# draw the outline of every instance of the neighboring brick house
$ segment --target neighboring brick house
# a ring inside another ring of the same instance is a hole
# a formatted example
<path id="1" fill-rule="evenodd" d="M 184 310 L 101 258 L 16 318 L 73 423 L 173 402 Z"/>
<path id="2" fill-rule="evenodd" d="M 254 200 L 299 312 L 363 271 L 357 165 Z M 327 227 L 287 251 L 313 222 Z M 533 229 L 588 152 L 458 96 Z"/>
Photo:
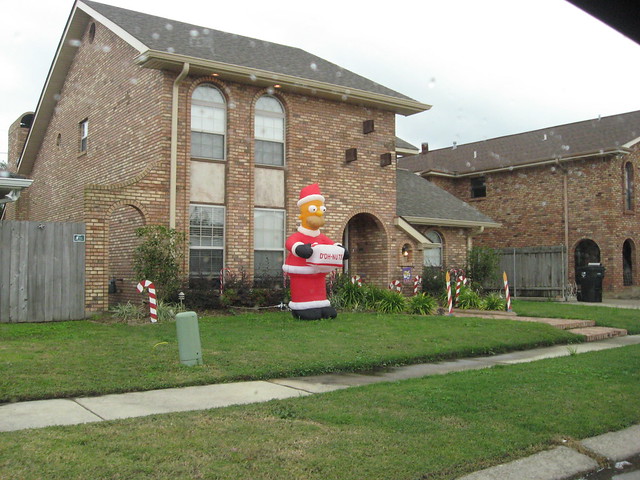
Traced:
<path id="1" fill-rule="evenodd" d="M 640 282 L 640 274 L 637 262 L 637 246 L 640 241 L 640 214 L 634 180 L 640 167 L 640 111 L 563 125 L 432 151 L 424 144 L 422 153 L 398 160 L 398 166 L 417 173 L 501 223 L 502 227 L 478 238 L 478 244 L 497 248 L 555 246 L 565 246 L 568 253 L 566 262 L 567 282 L 574 281 L 575 269 L 589 263 L 600 263 L 606 268 L 603 289 L 613 293 L 627 293 Z"/>
<path id="2" fill-rule="evenodd" d="M 5 219 L 86 222 L 86 310 L 101 311 L 113 303 L 137 297 L 131 266 L 137 226 L 159 224 L 187 232 L 190 245 L 184 268 L 193 276 L 217 277 L 222 268 L 252 275 L 281 274 L 285 237 L 296 229 L 298 193 L 302 187 L 318 181 L 327 200 L 328 222 L 324 232 L 332 239 L 346 242 L 352 252 L 349 268 L 372 283 L 382 285 L 399 276 L 408 259 L 400 252 L 407 245 L 417 252 L 430 241 L 414 228 L 398 219 L 396 197 L 395 114 L 412 115 L 430 107 L 299 49 L 168 20 L 86 0 L 75 3 L 26 138 L 18 121 L 11 127 L 9 169 L 34 180 L 17 203 L 8 206 Z M 106 294 L 111 278 L 123 278 L 118 294 Z M 421 271 L 422 257 L 411 257 L 416 271 Z M 455 255 L 462 262 L 461 239 Z M 465 237 L 464 224 L 456 235 Z"/>

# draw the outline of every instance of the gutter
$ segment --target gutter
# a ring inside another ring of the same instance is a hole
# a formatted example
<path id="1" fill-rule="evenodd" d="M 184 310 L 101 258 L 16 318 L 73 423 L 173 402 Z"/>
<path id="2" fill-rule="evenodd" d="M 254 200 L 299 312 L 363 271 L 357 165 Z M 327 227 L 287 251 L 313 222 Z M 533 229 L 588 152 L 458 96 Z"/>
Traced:
<path id="1" fill-rule="evenodd" d="M 189 73 L 190 63 L 184 63 L 181 72 L 176 78 L 173 84 L 171 122 L 171 147 L 170 170 L 169 215 L 169 227 L 175 230 L 176 222 L 176 210 L 177 188 L 177 151 L 178 129 L 179 85 Z"/>
<path id="2" fill-rule="evenodd" d="M 190 63 L 192 72 L 196 73 L 200 69 L 203 73 L 217 72 L 224 78 L 243 83 L 248 83 L 249 78 L 254 79 L 251 83 L 265 86 L 279 84 L 283 90 L 298 91 L 302 89 L 312 90 L 314 95 L 340 99 L 352 103 L 360 103 L 372 105 L 382 108 L 389 109 L 406 116 L 429 110 L 431 106 L 406 97 L 402 98 L 314 80 L 248 67 L 221 62 L 195 58 L 190 56 L 153 50 L 147 50 L 139 55 L 134 61 L 140 66 L 153 69 L 175 69 L 186 63 Z"/>
<path id="3" fill-rule="evenodd" d="M 468 220 L 445 219 L 439 218 L 418 217 L 404 216 L 403 219 L 411 224 L 440 226 L 461 227 L 473 228 L 474 227 L 478 228 L 491 227 L 500 227 L 502 224 L 495 222 L 472 221 Z"/>
<path id="4" fill-rule="evenodd" d="M 565 162 L 596 157 L 600 157 L 629 154 L 629 148 L 617 148 L 612 150 L 592 152 L 567 157 L 535 161 L 522 164 L 496 168 L 491 168 L 483 170 L 476 170 L 472 172 L 464 173 L 455 172 L 451 173 L 442 172 L 435 170 L 431 170 L 415 171 L 418 175 L 423 176 L 427 174 L 431 176 L 450 178 L 472 177 L 484 174 L 506 171 L 511 171 L 519 169 L 548 165 L 559 165 L 559 162 Z"/>
<path id="5" fill-rule="evenodd" d="M 393 223 L 402 230 L 419 243 L 424 248 L 434 248 L 437 246 L 417 230 L 409 224 L 406 220 L 401 217 L 394 217 Z"/>

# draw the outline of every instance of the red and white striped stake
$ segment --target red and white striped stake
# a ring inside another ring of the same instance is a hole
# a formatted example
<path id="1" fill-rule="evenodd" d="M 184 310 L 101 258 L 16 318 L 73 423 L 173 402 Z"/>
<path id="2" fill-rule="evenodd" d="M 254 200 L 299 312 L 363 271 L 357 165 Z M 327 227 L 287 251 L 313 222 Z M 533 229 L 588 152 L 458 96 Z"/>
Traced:
<path id="1" fill-rule="evenodd" d="M 459 295 L 460 295 L 461 285 L 463 280 L 463 276 L 459 276 L 456 283 L 455 300 L 455 305 L 458 305 Z"/>
<path id="2" fill-rule="evenodd" d="M 229 271 L 230 273 L 230 270 L 226 268 L 224 268 L 220 270 L 220 296 L 222 296 L 224 291 L 224 285 L 225 281 L 224 274 L 225 271 Z"/>
<path id="3" fill-rule="evenodd" d="M 503 272 L 503 279 L 505 292 L 506 302 L 506 309 L 509 313 L 510 312 L 512 311 L 511 306 L 511 300 L 509 290 L 508 281 L 506 272 Z"/>
<path id="4" fill-rule="evenodd" d="M 138 283 L 137 288 L 138 292 L 142 293 L 145 287 L 148 289 L 149 299 L 150 319 L 152 323 L 156 323 L 158 318 L 157 313 L 157 307 L 156 292 L 154 284 L 148 280 L 144 280 L 144 284 L 143 282 Z"/>
<path id="5" fill-rule="evenodd" d="M 451 280 L 449 272 L 446 272 L 446 277 L 445 275 L 447 291 L 448 311 L 448 315 L 453 315 L 453 307 L 451 291 Z"/>
<path id="6" fill-rule="evenodd" d="M 420 275 L 416 275 L 414 278 L 414 295 L 416 295 L 418 294 L 419 286 L 422 282 L 422 278 Z"/>
<path id="7" fill-rule="evenodd" d="M 360 276 L 358 275 L 353 275 L 351 278 L 351 283 L 357 285 L 358 287 L 362 287 L 362 281 Z"/>
<path id="8" fill-rule="evenodd" d="M 389 289 L 391 290 L 395 290 L 399 292 L 401 292 L 402 288 L 401 283 L 399 280 L 395 280 L 389 283 Z"/>

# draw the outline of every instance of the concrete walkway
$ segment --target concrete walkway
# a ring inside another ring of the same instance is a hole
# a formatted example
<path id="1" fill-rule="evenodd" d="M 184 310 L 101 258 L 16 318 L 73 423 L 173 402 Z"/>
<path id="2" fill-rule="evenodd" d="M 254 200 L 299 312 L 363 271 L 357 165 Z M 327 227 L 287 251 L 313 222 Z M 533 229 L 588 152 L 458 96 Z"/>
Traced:
<path id="1" fill-rule="evenodd" d="M 374 383 L 408 379 L 459 371 L 488 368 L 493 366 L 530 362 L 542 359 L 640 344 L 640 334 L 569 346 L 555 346 L 486 357 L 479 357 L 429 364 L 410 365 L 372 374 L 337 374 L 189 387 L 89 397 L 22 402 L 0 405 L 0 432 L 60 425 L 71 425 L 184 411 L 198 410 L 303 396 Z M 596 459 L 606 458 L 615 461 L 629 458 L 640 454 L 640 425 L 628 429 L 584 440 L 578 445 L 563 446 L 522 459 L 465 476 L 463 480 L 557 480 L 573 478 L 578 475 L 595 470 L 598 466 Z"/>

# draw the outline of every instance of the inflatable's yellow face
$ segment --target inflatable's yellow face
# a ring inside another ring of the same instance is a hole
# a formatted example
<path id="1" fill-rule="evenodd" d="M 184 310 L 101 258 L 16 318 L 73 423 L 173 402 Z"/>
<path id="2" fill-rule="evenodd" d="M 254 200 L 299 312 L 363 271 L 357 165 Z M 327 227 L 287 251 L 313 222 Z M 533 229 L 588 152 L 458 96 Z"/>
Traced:
<path id="1" fill-rule="evenodd" d="M 324 215 L 326 208 L 321 200 L 312 200 L 300 206 L 300 213 L 299 218 L 302 223 L 302 227 L 312 230 L 317 230 L 325 224 L 325 220 Z"/>

